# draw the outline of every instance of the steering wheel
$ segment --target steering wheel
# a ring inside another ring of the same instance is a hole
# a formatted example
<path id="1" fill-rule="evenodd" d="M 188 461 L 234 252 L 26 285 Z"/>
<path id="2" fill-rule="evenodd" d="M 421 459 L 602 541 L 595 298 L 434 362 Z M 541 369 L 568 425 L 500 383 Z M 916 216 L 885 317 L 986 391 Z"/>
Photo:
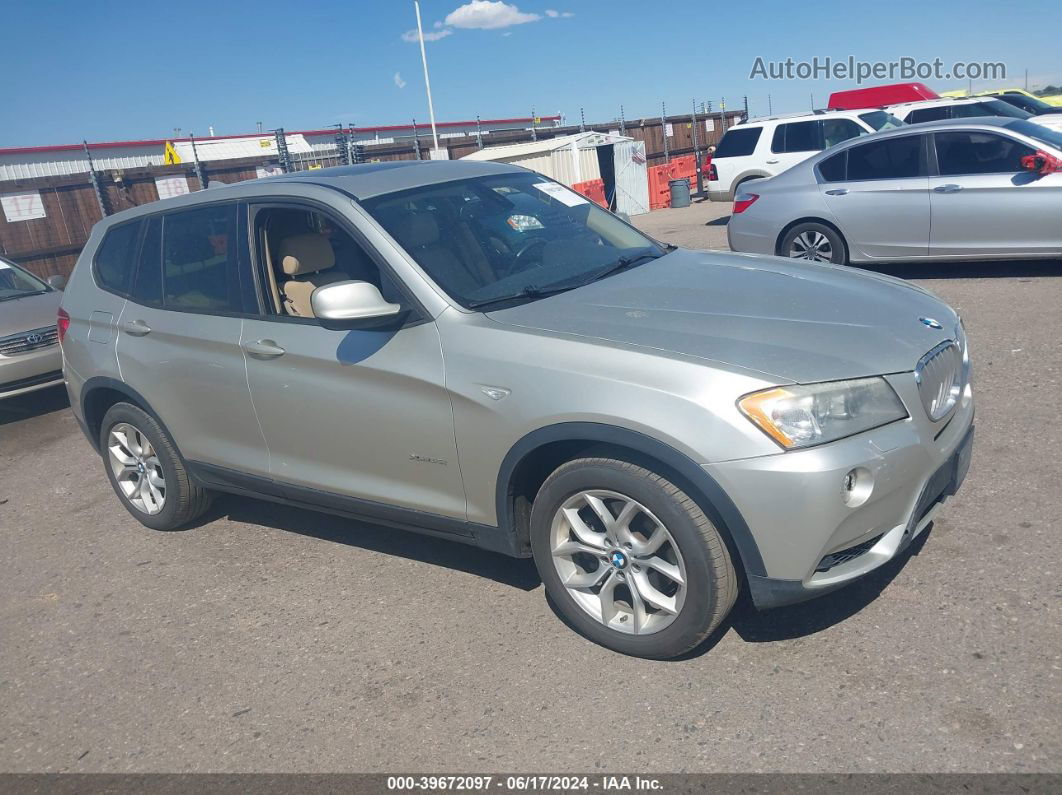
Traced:
<path id="1" fill-rule="evenodd" d="M 516 249 L 513 259 L 513 264 L 509 271 L 511 273 L 521 270 L 525 270 L 528 262 L 536 252 L 540 255 L 547 242 L 544 238 L 534 237 L 526 241 Z"/>

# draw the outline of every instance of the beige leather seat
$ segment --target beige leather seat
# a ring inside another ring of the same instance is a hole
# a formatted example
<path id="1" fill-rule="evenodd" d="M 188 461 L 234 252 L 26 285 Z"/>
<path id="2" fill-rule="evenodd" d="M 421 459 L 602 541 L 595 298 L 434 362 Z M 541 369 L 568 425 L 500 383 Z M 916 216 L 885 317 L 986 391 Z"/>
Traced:
<path id="1" fill-rule="evenodd" d="M 314 317 L 311 302 L 312 292 L 319 287 L 348 279 L 341 273 L 328 271 L 335 266 L 335 256 L 330 241 L 319 233 L 306 233 L 287 237 L 278 245 L 277 256 L 286 279 L 280 284 L 285 311 L 290 315 L 300 317 Z"/>

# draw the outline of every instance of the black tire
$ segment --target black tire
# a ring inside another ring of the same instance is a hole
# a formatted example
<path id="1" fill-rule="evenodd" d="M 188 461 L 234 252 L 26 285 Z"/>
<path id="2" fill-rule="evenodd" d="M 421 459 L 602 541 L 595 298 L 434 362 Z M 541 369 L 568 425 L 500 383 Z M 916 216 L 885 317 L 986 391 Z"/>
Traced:
<path id="1" fill-rule="evenodd" d="M 106 413 L 101 424 L 100 437 L 100 448 L 107 476 L 121 503 L 131 515 L 144 525 L 154 530 L 167 531 L 180 529 L 202 515 L 208 508 L 212 499 L 211 493 L 193 483 L 174 444 L 162 427 L 148 414 L 138 407 L 129 403 L 121 402 L 113 405 Z M 158 513 L 149 514 L 136 507 L 122 491 L 110 463 L 108 441 L 111 430 L 120 423 L 126 423 L 138 429 L 149 441 L 161 466 L 166 485 L 164 505 Z"/>
<path id="2" fill-rule="evenodd" d="M 848 265 L 848 251 L 845 239 L 832 227 L 822 223 L 814 222 L 805 222 L 797 225 L 790 229 L 783 237 L 778 254 L 783 257 L 789 257 L 795 240 L 799 237 L 806 234 L 821 234 L 829 241 L 830 249 L 830 263 L 840 265 Z"/>
<path id="3" fill-rule="evenodd" d="M 594 642 L 624 654 L 653 659 L 671 659 L 697 647 L 723 620 L 737 599 L 739 581 L 726 546 L 719 532 L 693 499 L 669 480 L 634 463 L 610 458 L 582 458 L 565 463 L 548 477 L 535 498 L 531 516 L 531 545 L 536 565 L 549 597 L 569 625 Z M 606 626 L 579 606 L 562 582 L 553 559 L 551 533 L 554 516 L 566 500 L 586 490 L 613 491 L 634 499 L 650 510 L 666 527 L 678 549 L 686 569 L 686 591 L 683 604 L 670 624 L 656 632 L 641 635 L 629 634 Z"/>

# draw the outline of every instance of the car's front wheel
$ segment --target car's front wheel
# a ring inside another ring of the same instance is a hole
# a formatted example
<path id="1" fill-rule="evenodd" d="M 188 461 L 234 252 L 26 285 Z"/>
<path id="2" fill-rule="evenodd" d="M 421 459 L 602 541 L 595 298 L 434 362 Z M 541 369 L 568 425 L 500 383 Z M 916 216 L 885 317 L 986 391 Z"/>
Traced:
<path id="1" fill-rule="evenodd" d="M 844 240 L 836 230 L 824 224 L 813 222 L 799 224 L 788 231 L 784 237 L 779 252 L 781 256 L 818 262 L 842 265 L 847 264 L 847 250 Z"/>
<path id="2" fill-rule="evenodd" d="M 567 462 L 549 476 L 536 496 L 531 517 L 531 542 L 536 564 L 551 599 L 568 622 L 589 639 L 622 653 L 656 659 L 674 658 L 695 647 L 719 625 L 736 600 L 738 581 L 730 556 L 719 532 L 691 497 L 669 480 L 634 463 L 608 458 L 585 458 Z"/>

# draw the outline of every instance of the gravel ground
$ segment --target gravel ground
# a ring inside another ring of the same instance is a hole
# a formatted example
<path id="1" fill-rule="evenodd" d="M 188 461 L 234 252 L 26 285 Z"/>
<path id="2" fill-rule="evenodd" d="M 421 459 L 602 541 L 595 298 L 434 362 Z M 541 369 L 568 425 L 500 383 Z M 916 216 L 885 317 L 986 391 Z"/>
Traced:
<path id="1" fill-rule="evenodd" d="M 141 527 L 120 507 L 58 390 L 0 403 L 0 771 L 514 771 L 653 772 L 682 771 L 1062 771 L 1062 552 L 1058 519 L 1062 503 L 1062 434 L 1057 401 L 1062 370 L 1062 265 L 999 264 L 889 270 L 921 282 L 960 309 L 967 323 L 975 359 L 979 436 L 969 479 L 913 551 L 850 588 L 806 604 L 759 614 L 743 604 L 698 654 L 674 663 L 649 662 L 613 654 L 573 634 L 550 612 L 532 563 L 382 528 L 235 497 L 220 499 L 206 522 L 188 531 L 156 534 Z M 635 219 L 660 239 L 701 247 L 726 248 L 720 206 L 705 203 Z"/>

